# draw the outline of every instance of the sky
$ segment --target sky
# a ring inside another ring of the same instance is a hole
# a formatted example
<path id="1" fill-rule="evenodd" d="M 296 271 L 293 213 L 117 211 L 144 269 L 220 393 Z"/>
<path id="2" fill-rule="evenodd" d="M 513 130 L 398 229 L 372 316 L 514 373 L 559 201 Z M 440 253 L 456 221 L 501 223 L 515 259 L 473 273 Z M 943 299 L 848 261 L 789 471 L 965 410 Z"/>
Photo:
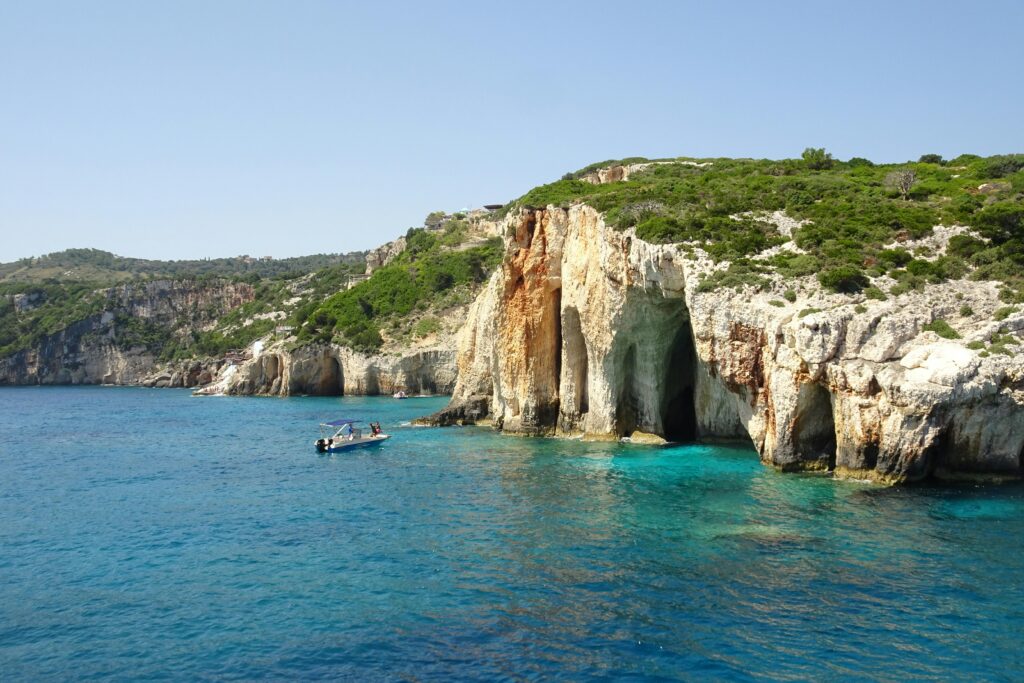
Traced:
<path id="1" fill-rule="evenodd" d="M 683 2 L 347 2 L 287 1 L 61 2 L 0 0 L 0 262 L 83 246 L 128 256 L 173 259 L 240 255 L 280 257 L 370 249 L 420 224 L 428 213 L 504 202 L 592 162 L 629 156 L 725 156 L 792 158 L 809 146 L 826 148 L 841 160 L 857 155 L 881 162 L 912 160 L 927 152 L 945 155 L 1024 152 L 1024 2 Z"/>

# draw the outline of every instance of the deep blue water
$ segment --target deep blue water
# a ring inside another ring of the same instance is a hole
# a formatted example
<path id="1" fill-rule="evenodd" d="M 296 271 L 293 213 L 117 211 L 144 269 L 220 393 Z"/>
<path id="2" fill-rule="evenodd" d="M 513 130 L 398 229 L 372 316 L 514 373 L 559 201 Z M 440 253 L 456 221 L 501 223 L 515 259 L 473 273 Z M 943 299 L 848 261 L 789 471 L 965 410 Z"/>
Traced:
<path id="1" fill-rule="evenodd" d="M 479 428 L 423 429 L 398 425 L 444 404 L 444 399 L 193 398 L 185 391 L 100 388 L 0 389 L 0 679 L 9 680 L 89 678 L 426 680 L 433 679 L 757 679 L 1020 680 L 1024 673 L 1024 489 L 1018 486 L 888 489 L 766 470 L 749 449 L 703 446 L 652 448 L 504 437 Z M 343 416 L 381 420 L 394 439 L 377 450 L 318 457 L 311 446 L 319 419 Z"/>

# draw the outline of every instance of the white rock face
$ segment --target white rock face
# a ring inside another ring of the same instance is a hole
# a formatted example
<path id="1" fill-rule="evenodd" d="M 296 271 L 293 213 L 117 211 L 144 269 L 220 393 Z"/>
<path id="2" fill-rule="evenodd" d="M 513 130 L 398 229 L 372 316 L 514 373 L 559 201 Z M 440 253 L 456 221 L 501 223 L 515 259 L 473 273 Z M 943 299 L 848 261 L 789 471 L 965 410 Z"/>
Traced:
<path id="1" fill-rule="evenodd" d="M 993 326 L 991 313 L 1000 306 L 992 283 L 959 281 L 938 285 L 883 302 L 822 293 L 816 283 L 795 283 L 802 294 L 794 304 L 781 299 L 794 282 L 774 282 L 768 291 L 699 290 L 700 280 L 716 266 L 698 250 L 647 244 L 630 231 L 612 231 L 593 208 L 580 204 L 569 208 L 525 209 L 504 219 L 505 260 L 473 305 L 458 341 L 458 379 L 450 407 L 429 419 L 440 424 L 488 420 L 509 432 L 616 439 L 638 431 L 673 439 L 742 437 L 751 441 L 765 462 L 784 469 L 831 469 L 839 475 L 893 482 L 953 473 L 1020 473 L 1024 442 L 1024 359 L 966 348 L 966 342 L 1020 329 L 1015 316 Z M 964 342 L 944 340 L 921 328 L 939 317 L 956 323 Z M 957 318 L 964 302 L 978 313 Z"/>
<path id="2" fill-rule="evenodd" d="M 211 383 L 195 391 L 196 395 L 255 395 L 276 396 L 299 395 L 366 395 L 391 394 L 401 389 L 411 394 L 450 394 L 456 380 L 456 360 L 454 348 L 432 348 L 412 350 L 402 354 L 365 355 L 337 345 L 309 345 L 289 350 L 283 342 L 262 347 L 250 360 L 237 365 L 225 365 Z"/>

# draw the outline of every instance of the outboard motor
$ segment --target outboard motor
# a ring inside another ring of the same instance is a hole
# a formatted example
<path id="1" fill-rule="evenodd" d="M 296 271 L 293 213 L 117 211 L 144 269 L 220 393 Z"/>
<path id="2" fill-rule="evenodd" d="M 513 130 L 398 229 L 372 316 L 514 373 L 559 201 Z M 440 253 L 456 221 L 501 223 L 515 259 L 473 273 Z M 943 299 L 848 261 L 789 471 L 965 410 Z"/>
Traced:
<path id="1" fill-rule="evenodd" d="M 324 438 L 319 438 L 315 443 L 316 448 L 317 452 L 324 453 L 327 449 L 327 442 Z"/>

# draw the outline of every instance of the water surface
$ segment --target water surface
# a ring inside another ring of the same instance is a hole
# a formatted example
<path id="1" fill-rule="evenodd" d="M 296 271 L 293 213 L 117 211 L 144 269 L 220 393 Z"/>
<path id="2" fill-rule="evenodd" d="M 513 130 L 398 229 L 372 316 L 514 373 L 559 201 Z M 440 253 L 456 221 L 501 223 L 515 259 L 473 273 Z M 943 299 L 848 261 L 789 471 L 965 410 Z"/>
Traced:
<path id="1" fill-rule="evenodd" d="M 782 475 L 762 467 L 753 452 L 742 448 L 698 445 L 656 448 L 502 437 L 480 428 L 423 429 L 399 425 L 443 405 L 445 399 L 333 398 L 193 398 L 186 391 L 103 388 L 0 388 L 0 675 L 7 680 L 87 678 L 428 680 L 433 679 L 764 679 L 1015 680 L 1024 666 L 1024 490 L 1019 486 L 887 489 L 811 476 Z M 312 450 L 318 420 L 346 416 L 381 421 L 394 438 L 378 449 L 323 457 Z"/>

